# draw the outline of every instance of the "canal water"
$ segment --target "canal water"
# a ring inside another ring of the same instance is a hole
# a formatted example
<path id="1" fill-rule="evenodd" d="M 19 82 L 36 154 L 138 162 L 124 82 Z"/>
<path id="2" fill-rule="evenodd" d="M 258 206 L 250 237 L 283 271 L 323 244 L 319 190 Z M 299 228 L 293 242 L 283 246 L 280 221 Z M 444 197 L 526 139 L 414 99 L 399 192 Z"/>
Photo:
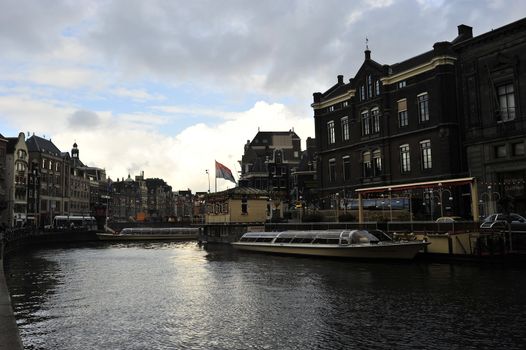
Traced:
<path id="1" fill-rule="evenodd" d="M 51 247 L 16 252 L 6 259 L 6 276 L 25 349 L 420 349 L 478 349 L 483 348 L 524 349 L 526 330 L 526 283 L 524 267 L 460 264 L 369 262 L 279 256 L 237 252 L 228 246 L 199 247 L 194 243 L 143 243 Z"/>

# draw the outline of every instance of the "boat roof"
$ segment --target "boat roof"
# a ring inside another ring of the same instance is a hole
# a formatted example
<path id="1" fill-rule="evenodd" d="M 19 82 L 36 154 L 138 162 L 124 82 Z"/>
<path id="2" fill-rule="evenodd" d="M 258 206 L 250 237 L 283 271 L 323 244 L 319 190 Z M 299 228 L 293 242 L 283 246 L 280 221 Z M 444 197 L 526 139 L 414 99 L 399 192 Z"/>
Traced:
<path id="1" fill-rule="evenodd" d="M 357 234 L 361 234 L 370 235 L 369 231 L 363 230 L 315 230 L 311 231 L 293 231 L 271 232 L 248 232 L 243 235 L 244 238 L 273 238 L 277 237 L 282 238 L 313 238 L 338 239 L 341 237 L 350 237 Z"/>

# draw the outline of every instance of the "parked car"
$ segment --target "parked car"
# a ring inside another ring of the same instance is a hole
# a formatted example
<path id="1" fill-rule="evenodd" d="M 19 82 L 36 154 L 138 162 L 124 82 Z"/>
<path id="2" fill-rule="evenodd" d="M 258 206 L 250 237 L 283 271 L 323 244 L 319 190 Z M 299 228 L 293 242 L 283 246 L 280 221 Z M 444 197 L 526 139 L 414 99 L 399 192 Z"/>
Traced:
<path id="1" fill-rule="evenodd" d="M 440 217 L 435 220 L 436 223 L 451 223 L 456 222 L 463 221 L 465 220 L 461 217 L 457 216 L 442 216 L 444 217 Z"/>
<path id="2" fill-rule="evenodd" d="M 510 224 L 512 232 L 521 232 L 526 233 L 526 218 L 518 214 L 514 213 L 507 214 L 501 213 L 495 213 L 497 214 L 492 214 L 485 218 L 480 227 L 483 228 L 507 228 L 507 225 Z"/>

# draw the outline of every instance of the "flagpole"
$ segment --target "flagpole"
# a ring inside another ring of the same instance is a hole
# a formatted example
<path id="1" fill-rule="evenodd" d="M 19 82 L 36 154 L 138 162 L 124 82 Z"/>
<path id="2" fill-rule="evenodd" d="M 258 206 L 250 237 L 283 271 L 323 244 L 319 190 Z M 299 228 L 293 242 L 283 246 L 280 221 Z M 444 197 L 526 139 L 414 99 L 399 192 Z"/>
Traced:
<path id="1" fill-rule="evenodd" d="M 215 170 L 215 192 L 217 192 L 217 160 L 215 166 L 214 164 Z"/>

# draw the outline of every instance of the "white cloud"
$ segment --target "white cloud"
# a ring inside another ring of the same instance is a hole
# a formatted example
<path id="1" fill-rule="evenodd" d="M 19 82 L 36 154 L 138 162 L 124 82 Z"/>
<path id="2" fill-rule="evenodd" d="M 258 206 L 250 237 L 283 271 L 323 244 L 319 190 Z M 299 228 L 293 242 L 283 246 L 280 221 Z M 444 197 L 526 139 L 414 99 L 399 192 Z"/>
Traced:
<path id="1" fill-rule="evenodd" d="M 150 100 L 163 100 L 167 98 L 159 94 L 151 94 L 144 89 L 129 89 L 120 87 L 122 88 L 116 88 L 111 90 L 112 93 L 118 96 L 131 98 L 132 100 L 142 102 Z"/>

